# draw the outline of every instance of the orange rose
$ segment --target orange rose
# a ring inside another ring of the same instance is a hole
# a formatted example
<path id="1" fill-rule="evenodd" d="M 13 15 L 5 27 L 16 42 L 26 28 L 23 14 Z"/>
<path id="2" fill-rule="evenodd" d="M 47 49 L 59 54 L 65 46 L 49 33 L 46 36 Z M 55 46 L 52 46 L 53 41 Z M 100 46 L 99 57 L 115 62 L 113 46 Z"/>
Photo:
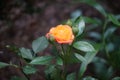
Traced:
<path id="1" fill-rule="evenodd" d="M 53 36 L 56 41 L 61 44 L 62 43 L 67 43 L 71 44 L 73 42 L 74 38 L 73 31 L 72 33 L 72 28 L 70 26 L 66 25 L 59 25 L 50 29 L 49 34 L 48 32 L 46 36 L 47 36 L 48 39 L 50 36 Z"/>

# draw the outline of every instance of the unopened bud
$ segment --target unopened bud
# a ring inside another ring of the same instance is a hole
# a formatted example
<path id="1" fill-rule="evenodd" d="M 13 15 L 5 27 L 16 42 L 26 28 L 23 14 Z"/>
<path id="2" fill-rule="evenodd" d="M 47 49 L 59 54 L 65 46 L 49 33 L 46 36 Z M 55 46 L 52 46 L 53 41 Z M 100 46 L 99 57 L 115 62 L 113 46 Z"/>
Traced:
<path id="1" fill-rule="evenodd" d="M 69 19 L 66 23 L 67 25 L 72 26 L 72 21 L 70 20 Z"/>
<path id="2" fill-rule="evenodd" d="M 49 34 L 48 37 L 49 35 L 48 39 L 50 42 L 51 43 L 55 42 L 55 40 L 53 36 Z"/>
<path id="3" fill-rule="evenodd" d="M 78 27 L 72 27 L 72 28 L 74 35 L 77 35 L 79 31 Z"/>

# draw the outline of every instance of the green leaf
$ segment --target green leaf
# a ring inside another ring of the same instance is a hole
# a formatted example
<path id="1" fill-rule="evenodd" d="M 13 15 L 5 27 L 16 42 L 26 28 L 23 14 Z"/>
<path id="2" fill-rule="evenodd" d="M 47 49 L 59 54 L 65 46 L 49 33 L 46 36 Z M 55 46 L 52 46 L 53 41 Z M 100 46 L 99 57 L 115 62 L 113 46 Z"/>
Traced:
<path id="1" fill-rule="evenodd" d="M 89 17 L 84 16 L 83 18 L 85 22 L 86 23 L 90 25 L 86 25 L 89 27 L 86 28 L 86 32 L 90 32 L 88 31 L 92 32 L 90 31 L 93 30 L 97 28 L 98 27 L 100 26 L 98 25 L 102 25 L 102 21 L 101 20 L 97 18 Z"/>
<path id="2" fill-rule="evenodd" d="M 57 64 L 62 66 L 63 64 L 63 62 L 61 58 L 59 57 L 58 56 L 56 60 L 58 60 L 56 62 Z"/>
<path id="3" fill-rule="evenodd" d="M 105 40 L 106 39 L 110 36 L 113 35 L 113 34 L 117 28 L 115 27 L 110 27 L 105 31 L 104 36 Z"/>
<path id="4" fill-rule="evenodd" d="M 97 52 L 87 52 L 83 58 L 81 55 L 77 54 L 75 54 L 78 59 L 82 61 L 82 62 L 79 72 L 79 76 L 78 76 L 80 79 L 86 70 L 87 68 L 87 66 L 93 59 L 96 53 Z"/>
<path id="5" fill-rule="evenodd" d="M 9 66 L 9 64 L 2 62 L 0 62 L 0 68 L 5 68 L 3 67 Z"/>
<path id="6" fill-rule="evenodd" d="M 116 77 L 111 80 L 120 80 L 120 77 Z"/>
<path id="7" fill-rule="evenodd" d="M 100 20 L 96 18 L 92 18 L 84 16 L 83 18 L 86 23 L 96 24 L 100 25 L 101 23 L 101 21 Z"/>
<path id="8" fill-rule="evenodd" d="M 81 61 L 83 62 L 87 62 L 85 58 L 79 54 L 75 53 L 76 58 Z"/>
<path id="9" fill-rule="evenodd" d="M 86 61 L 87 59 L 87 64 L 88 64 L 92 61 L 95 56 L 97 52 L 95 51 L 91 52 L 87 52 L 85 56 Z"/>
<path id="10" fill-rule="evenodd" d="M 109 80 L 114 73 L 113 67 L 111 66 L 110 66 L 107 71 L 106 75 Z"/>
<path id="11" fill-rule="evenodd" d="M 52 56 L 40 56 L 42 57 L 37 57 L 30 62 L 30 64 L 37 65 L 46 65 L 50 63 L 53 58 Z"/>
<path id="12" fill-rule="evenodd" d="M 87 52 L 84 56 L 82 56 L 79 54 L 75 53 L 76 58 L 80 60 L 81 62 L 82 60 L 81 66 L 79 72 L 79 77 L 78 75 L 79 79 L 80 79 L 86 70 L 87 66 L 93 59 L 97 52 L 95 51 L 91 52 Z"/>
<path id="13" fill-rule="evenodd" d="M 23 67 L 23 72 L 26 74 L 33 74 L 38 71 L 37 70 L 35 67 L 31 66 L 27 66 Z"/>
<path id="14" fill-rule="evenodd" d="M 103 43 L 99 43 L 93 42 L 93 44 L 92 44 L 94 47 L 96 51 L 97 51 L 101 50 L 103 45 L 101 44 Z"/>
<path id="15" fill-rule="evenodd" d="M 85 26 L 85 23 L 82 17 L 78 17 L 77 21 L 76 19 L 76 24 L 77 26 L 75 27 L 78 27 L 79 31 L 77 35 L 78 36 L 82 34 L 84 30 Z"/>
<path id="16" fill-rule="evenodd" d="M 91 52 L 95 51 L 94 47 L 90 44 L 88 42 L 82 41 L 77 41 L 79 42 L 75 42 L 73 45 L 73 47 L 84 52 Z"/>
<path id="17" fill-rule="evenodd" d="M 62 80 L 61 77 L 61 71 L 60 67 L 53 65 L 49 65 L 47 69 L 45 71 L 46 76 L 46 80 Z"/>
<path id="18" fill-rule="evenodd" d="M 113 24 L 118 25 L 116 26 L 120 26 L 120 23 L 117 19 L 113 14 L 109 14 L 108 16 L 109 20 L 113 22 Z"/>
<path id="19" fill-rule="evenodd" d="M 110 52 L 114 51 L 115 49 L 115 44 L 111 42 L 106 45 L 106 50 Z"/>
<path id="20" fill-rule="evenodd" d="M 83 80 L 99 80 L 94 78 L 93 77 L 88 76 L 82 79 Z"/>
<path id="21" fill-rule="evenodd" d="M 101 80 L 110 80 L 111 77 L 114 73 L 113 69 L 110 65 L 110 67 L 108 67 L 108 64 L 106 60 L 102 58 L 96 57 L 95 57 L 93 61 L 94 72 L 96 73 L 97 77 Z"/>
<path id="22" fill-rule="evenodd" d="M 17 76 L 13 76 L 10 80 L 28 80 L 26 78 L 22 78 Z"/>
<path id="23" fill-rule="evenodd" d="M 95 0 L 80 0 L 80 2 L 85 3 L 93 7 L 97 10 L 102 14 L 105 16 L 106 16 L 106 12 L 103 7 L 102 5 L 98 4 L 99 3 Z"/>
<path id="24" fill-rule="evenodd" d="M 30 49 L 20 48 L 20 53 L 22 57 L 28 59 L 32 60 L 33 58 L 33 57 L 32 53 Z"/>
<path id="25" fill-rule="evenodd" d="M 74 73 L 70 73 L 72 74 L 67 75 L 67 80 L 76 80 L 76 74 Z"/>
<path id="26" fill-rule="evenodd" d="M 67 63 L 72 64 L 76 63 L 80 63 L 81 61 L 80 60 L 76 58 L 75 54 L 71 54 L 71 56 L 67 59 Z"/>
<path id="27" fill-rule="evenodd" d="M 104 7 L 101 6 L 103 5 L 97 4 L 93 6 L 93 7 L 99 11 L 102 15 L 106 16 L 107 14 L 105 10 L 104 11 Z"/>
<path id="28" fill-rule="evenodd" d="M 97 40 L 101 40 L 101 34 L 97 32 L 89 32 L 88 35 L 93 38 Z"/>
<path id="29" fill-rule="evenodd" d="M 48 44 L 49 44 L 47 39 L 45 39 L 47 38 L 43 36 L 37 39 L 32 42 L 32 48 L 35 53 L 39 52 L 45 49 L 46 47 L 47 49 Z"/>
<path id="30" fill-rule="evenodd" d="M 87 68 L 87 64 L 83 62 L 81 65 L 79 72 L 79 76 L 77 77 L 81 78 L 86 70 Z"/>

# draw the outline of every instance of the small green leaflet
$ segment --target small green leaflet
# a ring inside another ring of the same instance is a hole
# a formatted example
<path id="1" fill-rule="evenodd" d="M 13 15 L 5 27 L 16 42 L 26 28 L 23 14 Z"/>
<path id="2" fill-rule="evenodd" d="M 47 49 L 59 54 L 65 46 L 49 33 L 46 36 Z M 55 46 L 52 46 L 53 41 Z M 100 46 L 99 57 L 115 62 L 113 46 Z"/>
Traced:
<path id="1" fill-rule="evenodd" d="M 72 74 L 67 75 L 67 80 L 76 80 L 76 74 L 74 73 L 70 73 Z"/>
<path id="2" fill-rule="evenodd" d="M 112 23 L 118 26 L 120 26 L 120 23 L 117 19 L 113 14 L 108 14 L 108 17 L 111 22 L 112 20 Z"/>
<path id="3" fill-rule="evenodd" d="M 30 49 L 20 48 L 20 53 L 22 57 L 28 59 L 32 60 L 33 58 L 33 57 L 32 53 Z"/>
<path id="4" fill-rule="evenodd" d="M 35 53 L 42 51 L 46 48 L 47 48 L 48 44 L 49 44 L 47 39 L 45 39 L 47 38 L 43 36 L 38 38 L 32 42 L 32 48 Z"/>
<path id="5" fill-rule="evenodd" d="M 23 67 L 23 72 L 26 74 L 33 74 L 38 71 L 37 70 L 35 67 L 31 66 L 27 66 Z"/>
<path id="6" fill-rule="evenodd" d="M 42 57 L 37 57 L 30 62 L 30 64 L 37 65 L 48 65 L 51 61 L 53 58 L 52 56 L 40 56 Z"/>
<path id="7" fill-rule="evenodd" d="M 0 68 L 5 68 L 3 67 L 9 66 L 9 64 L 2 62 L 0 62 Z"/>
<path id="8" fill-rule="evenodd" d="M 88 76 L 86 77 L 85 77 L 81 80 L 99 80 L 92 77 Z"/>
<path id="9" fill-rule="evenodd" d="M 91 52 L 95 51 L 94 47 L 89 43 L 84 41 L 77 41 L 79 42 L 75 42 L 73 45 L 73 47 L 84 52 Z"/>

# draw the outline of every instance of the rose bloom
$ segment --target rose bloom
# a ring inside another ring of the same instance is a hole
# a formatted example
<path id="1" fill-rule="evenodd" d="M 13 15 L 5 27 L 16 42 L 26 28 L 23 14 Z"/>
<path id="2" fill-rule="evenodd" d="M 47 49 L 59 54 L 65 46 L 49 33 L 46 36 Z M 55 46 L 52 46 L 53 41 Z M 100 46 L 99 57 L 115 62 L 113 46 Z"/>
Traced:
<path id="1" fill-rule="evenodd" d="M 73 42 L 74 38 L 73 31 L 72 33 L 72 28 L 70 26 L 66 25 L 58 25 L 55 27 L 51 28 L 49 32 L 47 33 L 46 37 L 49 38 L 51 37 L 49 36 L 53 36 L 56 41 L 61 44 L 63 43 L 66 44 L 71 44 Z"/>

